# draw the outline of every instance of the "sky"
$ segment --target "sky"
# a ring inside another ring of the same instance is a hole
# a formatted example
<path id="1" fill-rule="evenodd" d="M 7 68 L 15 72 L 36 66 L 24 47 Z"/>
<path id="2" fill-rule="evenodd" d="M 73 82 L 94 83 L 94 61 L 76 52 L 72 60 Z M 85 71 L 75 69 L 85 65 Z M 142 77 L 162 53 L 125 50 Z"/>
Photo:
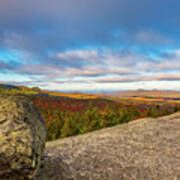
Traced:
<path id="1" fill-rule="evenodd" d="M 113 91 L 143 89 L 155 89 L 180 90 L 180 0 L 60 0 L 33 0 L 29 1 L 21 0 L 0 0 L 0 83 L 29 86 L 30 87 L 37 86 L 43 89 L 65 91 Z"/>

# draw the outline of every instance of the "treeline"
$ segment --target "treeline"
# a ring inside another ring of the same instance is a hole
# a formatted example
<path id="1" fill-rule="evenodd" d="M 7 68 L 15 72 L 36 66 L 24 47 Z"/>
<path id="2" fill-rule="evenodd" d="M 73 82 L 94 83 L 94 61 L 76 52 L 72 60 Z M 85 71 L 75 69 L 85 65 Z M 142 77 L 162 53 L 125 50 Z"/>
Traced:
<path id="1" fill-rule="evenodd" d="M 133 120 L 145 117 L 157 117 L 167 115 L 175 112 L 180 111 L 180 106 L 178 105 L 173 106 L 167 105 L 153 105 L 145 107 L 139 106 L 128 105 L 128 106 L 121 105 L 120 103 L 114 103 L 104 100 L 88 100 L 84 101 L 80 100 L 71 100 L 55 98 L 45 97 L 33 97 L 32 99 L 35 105 L 37 106 L 45 120 L 48 130 L 48 135 L 47 139 L 48 141 L 66 137 L 85 133 L 104 128 L 113 126 L 119 124 L 126 123 Z"/>

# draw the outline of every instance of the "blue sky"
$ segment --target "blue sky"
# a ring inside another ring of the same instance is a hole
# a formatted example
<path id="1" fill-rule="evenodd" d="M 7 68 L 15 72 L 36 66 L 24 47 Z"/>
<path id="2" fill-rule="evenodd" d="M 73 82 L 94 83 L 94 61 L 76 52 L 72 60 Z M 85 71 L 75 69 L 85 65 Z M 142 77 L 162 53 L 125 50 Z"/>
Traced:
<path id="1" fill-rule="evenodd" d="M 6 0 L 0 2 L 0 82 L 2 83 L 26 85 L 31 87 L 38 86 L 44 89 L 67 91 L 106 90 L 130 90 L 142 88 L 147 89 L 173 89 L 180 90 L 180 1 L 176 0 L 110 0 L 43 0 L 33 0 L 29 1 L 21 0 Z"/>

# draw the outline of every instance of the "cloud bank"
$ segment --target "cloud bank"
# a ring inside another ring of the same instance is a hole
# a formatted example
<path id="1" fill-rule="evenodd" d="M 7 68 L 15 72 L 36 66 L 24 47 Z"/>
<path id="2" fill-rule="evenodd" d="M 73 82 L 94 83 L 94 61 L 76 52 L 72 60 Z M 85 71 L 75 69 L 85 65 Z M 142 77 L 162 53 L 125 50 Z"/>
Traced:
<path id="1" fill-rule="evenodd" d="M 155 81 L 168 83 L 173 82 L 179 83 L 180 59 L 180 46 L 179 42 L 180 24 L 180 2 L 177 0 L 161 0 L 157 1 L 131 0 L 101 0 L 97 1 L 93 0 L 77 0 L 75 3 L 74 0 L 54 0 L 50 1 L 46 0 L 31 1 L 17 0 L 0 1 L 0 82 L 18 83 L 32 86 L 36 85 L 44 88 L 66 90 L 65 84 L 69 84 L 69 88 L 74 88 L 80 84 L 84 84 L 84 88 L 97 87 L 96 83 L 101 84 L 102 88 L 107 89 L 106 84 L 111 83 L 116 84 L 117 89 L 132 83 L 139 83 L 144 81 L 148 83 Z M 152 85 L 156 88 L 157 84 Z"/>

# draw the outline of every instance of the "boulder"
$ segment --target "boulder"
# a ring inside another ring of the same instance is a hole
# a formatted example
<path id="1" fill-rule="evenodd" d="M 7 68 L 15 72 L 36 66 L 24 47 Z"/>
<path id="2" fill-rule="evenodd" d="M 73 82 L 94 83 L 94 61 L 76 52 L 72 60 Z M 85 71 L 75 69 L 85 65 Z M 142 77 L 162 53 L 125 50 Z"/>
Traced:
<path id="1" fill-rule="evenodd" d="M 32 179 L 35 175 L 39 167 L 42 153 L 45 146 L 46 134 L 46 129 L 44 121 L 40 115 L 40 114 L 36 108 L 26 97 L 20 96 L 0 96 L 0 179 L 7 180 L 7 179 L 11 180 Z"/>

